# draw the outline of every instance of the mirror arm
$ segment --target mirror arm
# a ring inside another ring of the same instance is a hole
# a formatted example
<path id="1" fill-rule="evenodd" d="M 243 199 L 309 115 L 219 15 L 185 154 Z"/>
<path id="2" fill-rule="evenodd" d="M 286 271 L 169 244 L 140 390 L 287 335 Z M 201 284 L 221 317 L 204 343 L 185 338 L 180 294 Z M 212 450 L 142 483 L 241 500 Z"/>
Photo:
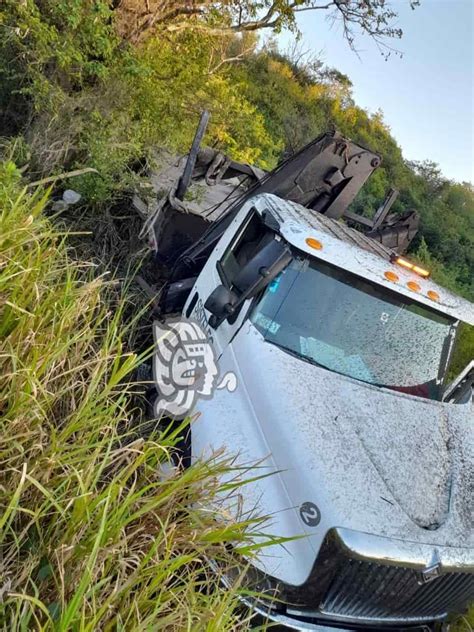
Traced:
<path id="1" fill-rule="evenodd" d="M 238 310 L 243 303 L 263 289 L 281 272 L 292 259 L 292 254 L 289 248 L 285 248 L 280 257 L 269 267 L 262 266 L 259 271 L 261 278 L 256 283 L 241 294 L 235 304 L 226 306 L 228 313 L 221 316 L 212 315 L 209 320 L 209 324 L 213 329 L 217 329 L 226 319 Z"/>

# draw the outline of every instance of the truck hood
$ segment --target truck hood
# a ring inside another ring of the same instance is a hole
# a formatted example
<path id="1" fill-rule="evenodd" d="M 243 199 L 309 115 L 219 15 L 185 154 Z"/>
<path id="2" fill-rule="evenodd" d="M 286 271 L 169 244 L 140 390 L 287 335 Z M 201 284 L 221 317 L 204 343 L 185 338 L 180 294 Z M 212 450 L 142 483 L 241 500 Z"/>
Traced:
<path id="1" fill-rule="evenodd" d="M 282 471 L 281 481 L 293 506 L 297 507 L 306 501 L 315 501 L 326 514 L 328 527 L 337 526 L 359 529 L 368 532 L 405 538 L 425 532 L 421 539 L 446 544 L 466 546 L 472 535 L 472 517 L 474 428 L 471 405 L 455 405 L 427 400 L 369 385 L 310 364 L 265 341 L 250 323 L 245 323 L 226 352 L 233 356 L 231 363 L 238 371 L 239 387 L 234 395 L 246 398 L 257 419 L 276 467 Z"/>

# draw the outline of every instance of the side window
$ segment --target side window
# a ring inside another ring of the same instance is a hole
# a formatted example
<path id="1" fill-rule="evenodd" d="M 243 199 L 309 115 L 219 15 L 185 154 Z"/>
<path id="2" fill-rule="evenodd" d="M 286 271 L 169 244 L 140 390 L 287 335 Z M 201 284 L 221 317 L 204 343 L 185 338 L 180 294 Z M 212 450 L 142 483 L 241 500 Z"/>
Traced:
<path id="1" fill-rule="evenodd" d="M 220 276 L 223 282 L 227 287 L 231 288 L 234 280 L 242 267 L 269 241 L 273 239 L 274 235 L 263 223 L 259 214 L 255 210 L 253 212 L 221 258 L 217 265 Z"/>

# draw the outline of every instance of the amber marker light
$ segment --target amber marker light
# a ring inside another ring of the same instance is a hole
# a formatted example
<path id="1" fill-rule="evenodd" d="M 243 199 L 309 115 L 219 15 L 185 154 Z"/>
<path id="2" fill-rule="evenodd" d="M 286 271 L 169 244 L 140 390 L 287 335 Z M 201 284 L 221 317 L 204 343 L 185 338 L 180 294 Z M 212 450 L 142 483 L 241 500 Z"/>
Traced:
<path id="1" fill-rule="evenodd" d="M 394 263 L 395 263 L 407 269 L 412 270 L 414 266 L 413 265 L 412 263 L 402 258 L 398 257 L 394 259 Z"/>
<path id="2" fill-rule="evenodd" d="M 438 293 L 432 290 L 429 290 L 427 293 L 428 298 L 429 298 L 434 301 L 439 301 L 440 298 Z"/>
<path id="3" fill-rule="evenodd" d="M 410 281 L 406 284 L 409 289 L 415 292 L 420 292 L 421 288 L 419 284 L 413 281 Z"/>
<path id="4" fill-rule="evenodd" d="M 391 262 L 401 266 L 408 270 L 409 270 L 424 278 L 428 278 L 431 272 L 417 265 L 402 257 L 395 255 L 391 256 Z"/>
<path id="5" fill-rule="evenodd" d="M 414 272 L 420 276 L 427 278 L 430 274 L 431 273 L 427 270 L 418 266 L 414 265 L 413 268 L 413 272 Z"/>
<path id="6" fill-rule="evenodd" d="M 397 283 L 399 280 L 399 276 L 394 272 L 389 270 L 384 272 L 384 277 L 388 280 L 392 282 Z"/>
<path id="7" fill-rule="evenodd" d="M 321 242 L 314 238 L 306 238 L 305 242 L 309 247 L 317 250 L 321 250 L 323 249 L 323 245 Z"/>

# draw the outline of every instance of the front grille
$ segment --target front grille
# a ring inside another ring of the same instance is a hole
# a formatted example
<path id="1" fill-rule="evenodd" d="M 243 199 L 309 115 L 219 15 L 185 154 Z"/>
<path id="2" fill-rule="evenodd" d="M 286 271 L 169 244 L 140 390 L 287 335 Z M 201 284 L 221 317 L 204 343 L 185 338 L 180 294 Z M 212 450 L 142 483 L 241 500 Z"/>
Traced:
<path id="1" fill-rule="evenodd" d="M 430 620 L 444 617 L 447 613 L 462 612 L 468 604 L 474 600 L 474 575 L 465 573 L 446 573 L 426 583 L 421 583 L 421 574 L 413 569 L 385 565 L 351 559 L 346 559 L 339 569 L 328 589 L 320 606 L 320 611 L 328 615 L 368 620 L 373 619 L 392 621 L 417 621 Z"/>

